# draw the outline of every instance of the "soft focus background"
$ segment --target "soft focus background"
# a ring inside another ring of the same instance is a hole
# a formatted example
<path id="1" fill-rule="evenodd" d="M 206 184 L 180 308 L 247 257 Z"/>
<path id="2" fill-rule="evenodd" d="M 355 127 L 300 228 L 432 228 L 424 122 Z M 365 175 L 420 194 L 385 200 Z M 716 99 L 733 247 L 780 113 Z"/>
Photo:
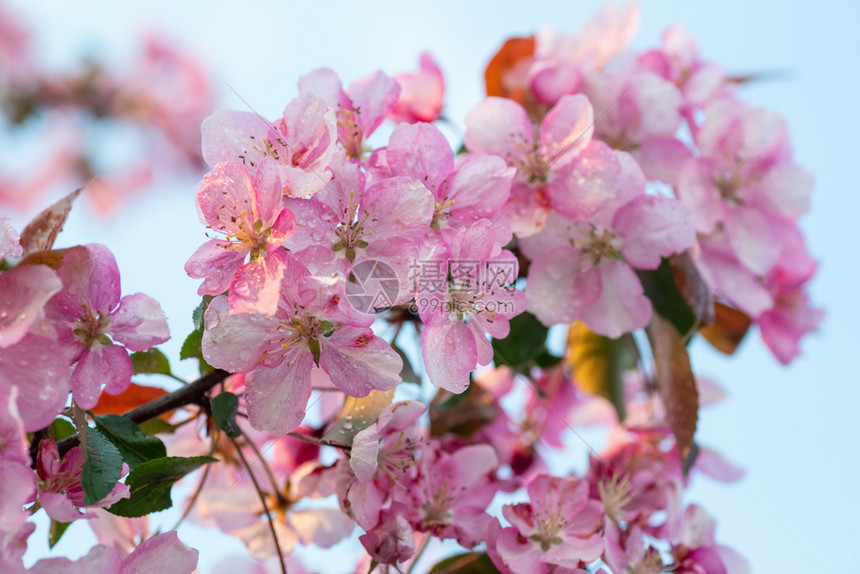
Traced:
<path id="1" fill-rule="evenodd" d="M 802 222 L 811 251 L 821 264 L 811 289 L 813 300 L 828 311 L 820 330 L 803 342 L 803 355 L 787 368 L 779 365 L 754 332 L 737 354 L 729 359 L 700 344 L 694 345 L 693 361 L 696 371 L 719 382 L 728 392 L 728 400 L 701 413 L 698 439 L 748 470 L 744 480 L 724 486 L 698 476 L 687 496 L 716 516 L 718 541 L 736 548 L 749 559 L 754 572 L 848 572 L 853 568 L 860 499 L 855 483 L 860 467 L 855 425 L 860 396 L 853 360 L 860 351 L 860 314 L 856 300 L 860 276 L 857 250 L 860 210 L 858 183 L 860 116 L 857 105 L 860 4 L 851 2 L 692 2 L 642 1 L 642 24 L 633 46 L 638 49 L 656 46 L 665 27 L 679 23 L 698 39 L 702 56 L 722 64 L 732 74 L 777 70 L 778 76 L 744 87 L 740 94 L 753 104 L 773 109 L 787 118 L 797 162 L 817 177 L 811 212 Z M 466 112 L 483 97 L 483 69 L 491 55 L 508 36 L 531 34 L 549 23 L 564 32 L 574 32 L 602 2 L 438 2 L 426 3 L 337 2 L 196 4 L 154 0 L 144 4 L 86 1 L 71 4 L 13 1 L 8 5 L 34 32 L 38 60 L 59 70 L 90 54 L 120 64 L 129 59 L 143 30 L 157 30 L 196 55 L 213 74 L 220 106 L 246 108 L 229 85 L 263 116 L 276 117 L 296 91 L 298 76 L 323 65 L 335 69 L 347 83 L 378 68 L 392 74 L 416 68 L 419 52 L 429 50 L 441 65 L 447 81 L 446 114 L 457 127 L 447 131 L 457 141 Z M 101 241 L 114 251 L 123 275 L 123 293 L 146 292 L 163 303 L 175 339 L 163 347 L 177 365 L 180 342 L 191 329 L 191 310 L 198 304 L 197 282 L 186 277 L 182 265 L 205 238 L 193 204 L 194 177 L 138 195 L 108 219 L 99 219 L 84 201 L 76 207 L 57 246 Z M 180 533 L 184 542 L 201 550 L 200 571 L 205 573 L 225 557 L 246 553 L 240 541 L 190 525 Z M 85 527 L 75 526 L 50 555 L 81 556 L 93 539 Z M 334 572 L 348 571 L 358 553 L 339 545 L 323 564 L 318 552 L 308 566 Z M 32 536 L 28 563 L 48 554 L 43 529 Z M 10 213 L 18 230 L 49 198 L 26 212 Z M 580 466 L 586 447 L 571 440 L 570 465 Z M 17 151 L 0 139 L 0 165 Z M 39 156 L 27 158 L 34 171 L 39 169 Z M 176 369 L 191 376 L 191 364 Z"/>

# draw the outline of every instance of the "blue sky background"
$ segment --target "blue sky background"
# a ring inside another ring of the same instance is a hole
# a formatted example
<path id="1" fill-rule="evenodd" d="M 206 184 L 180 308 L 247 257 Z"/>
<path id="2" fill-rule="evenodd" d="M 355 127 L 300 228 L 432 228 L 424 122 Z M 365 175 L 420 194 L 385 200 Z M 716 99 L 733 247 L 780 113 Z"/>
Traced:
<path id="1" fill-rule="evenodd" d="M 857 253 L 860 207 L 857 178 L 860 120 L 857 104 L 860 4 L 846 1 L 816 3 L 724 0 L 717 2 L 643 1 L 641 28 L 633 43 L 638 49 L 656 46 L 665 27 L 679 23 L 698 39 L 702 54 L 737 74 L 775 69 L 787 75 L 744 88 L 743 96 L 753 104 L 771 108 L 787 118 L 797 161 L 817 177 L 811 212 L 803 221 L 811 252 L 820 260 L 819 274 L 812 284 L 812 296 L 828 312 L 819 332 L 803 342 L 803 355 L 787 368 L 780 366 L 754 333 L 734 357 L 726 358 L 700 344 L 694 345 L 694 370 L 719 382 L 730 395 L 725 402 L 701 413 L 698 439 L 747 469 L 746 479 L 730 486 L 697 478 L 688 496 L 717 517 L 717 538 L 747 556 L 755 572 L 845 572 L 852 568 L 860 500 L 855 483 L 860 467 L 855 429 L 860 396 L 854 359 L 860 350 L 857 286 L 860 282 Z M 483 97 L 482 72 L 488 59 L 505 37 L 532 33 L 548 23 L 566 32 L 576 31 L 601 2 L 428 2 L 419 4 L 366 2 L 207 3 L 205 11 L 176 1 L 157 0 L 143 4 L 85 1 L 69 4 L 15 1 L 10 4 L 36 31 L 39 57 L 54 66 L 68 65 L 90 52 L 121 62 L 133 52 L 138 30 L 147 25 L 159 29 L 199 54 L 216 76 L 222 105 L 242 109 L 244 104 L 225 87 L 227 82 L 264 116 L 275 117 L 296 93 L 297 77 L 319 66 L 333 67 L 347 83 L 378 68 L 392 74 L 415 68 L 420 51 L 430 50 L 443 68 L 447 83 L 447 115 L 461 126 L 465 113 Z M 140 197 L 110 221 L 96 221 L 85 207 L 74 212 L 60 241 L 64 245 L 102 241 L 114 250 L 122 273 L 124 293 L 145 292 L 163 302 L 175 339 L 165 346 L 175 360 L 183 337 L 191 328 L 190 312 L 197 303 L 197 282 L 184 276 L 183 264 L 204 238 L 193 204 L 194 179 Z M 244 553 L 242 544 L 218 533 L 191 527 L 181 533 L 183 540 L 201 550 L 201 573 L 223 557 Z M 75 526 L 53 554 L 80 555 L 89 548 L 88 528 Z M 28 560 L 47 555 L 41 530 L 33 538 Z M 572 441 L 573 458 L 586 456 Z M 17 214 L 18 227 L 30 214 Z"/>

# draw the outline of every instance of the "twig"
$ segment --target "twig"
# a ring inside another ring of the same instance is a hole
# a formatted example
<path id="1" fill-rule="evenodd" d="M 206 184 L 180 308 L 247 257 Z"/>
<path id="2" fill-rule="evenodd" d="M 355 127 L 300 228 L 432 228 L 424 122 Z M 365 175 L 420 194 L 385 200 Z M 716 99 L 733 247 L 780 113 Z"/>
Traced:
<path id="1" fill-rule="evenodd" d="M 231 375 L 226 371 L 216 369 L 197 380 L 171 393 L 161 396 L 122 415 L 133 422 L 139 424 L 181 407 L 200 403 L 210 389 Z M 57 443 L 61 457 L 80 443 L 78 435 L 73 435 L 62 440 Z"/>
<path id="2" fill-rule="evenodd" d="M 283 554 L 279 542 L 270 511 L 266 502 L 264 494 L 259 485 L 252 471 L 250 473 L 250 466 L 237 441 L 233 438 L 229 437 L 240 457 L 248 472 L 247 472 L 258 494 L 266 516 L 280 563 L 282 574 L 288 574 Z"/>

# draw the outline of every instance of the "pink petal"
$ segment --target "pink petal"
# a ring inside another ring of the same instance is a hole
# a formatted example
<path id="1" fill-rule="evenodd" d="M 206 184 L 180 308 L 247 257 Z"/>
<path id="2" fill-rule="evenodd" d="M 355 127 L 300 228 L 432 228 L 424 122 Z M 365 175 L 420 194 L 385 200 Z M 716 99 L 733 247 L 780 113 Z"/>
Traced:
<path id="1" fill-rule="evenodd" d="M 190 574 L 197 568 L 198 551 L 183 544 L 179 539 L 175 531 L 153 535 L 142 543 L 128 556 L 122 561 L 122 574 Z"/>
<path id="2" fill-rule="evenodd" d="M 686 163 L 678 177 L 678 197 L 691 211 L 697 231 L 704 233 L 710 233 L 725 216 L 725 206 L 713 181 L 707 164 L 699 159 Z"/>
<path id="3" fill-rule="evenodd" d="M 508 164 L 519 163 L 525 158 L 524 150 L 530 150 L 534 139 L 534 129 L 525 110 L 517 103 L 506 98 L 489 97 L 471 110 L 465 120 L 467 128 L 465 136 L 465 143 L 470 152 L 497 155 L 506 160 Z"/>
<path id="4" fill-rule="evenodd" d="M 215 167 L 218 163 L 227 161 L 244 163 L 252 161 L 256 163 L 262 155 L 254 146 L 261 147 L 268 131 L 267 122 L 252 112 L 226 109 L 219 109 L 213 114 L 204 119 L 201 125 L 202 139 L 202 152 L 204 160 L 210 167 Z"/>
<path id="5" fill-rule="evenodd" d="M 258 313 L 271 316 L 277 311 L 280 297 L 280 288 L 286 266 L 286 252 L 278 248 L 271 251 L 263 257 L 248 262 L 237 271 L 230 285 L 228 297 L 231 313 Z"/>
<path id="6" fill-rule="evenodd" d="M 784 233 L 782 228 L 786 226 L 781 220 L 781 216 L 770 213 L 757 206 L 751 205 L 740 205 L 733 208 L 725 221 L 726 234 L 739 260 L 747 267 L 757 275 L 763 275 L 771 269 L 780 256 Z"/>
<path id="7" fill-rule="evenodd" d="M 291 512 L 287 519 L 297 534 L 301 543 L 306 545 L 313 544 L 322 548 L 329 548 L 351 534 L 355 526 L 354 521 L 340 510 L 328 508 L 319 508 Z"/>
<path id="8" fill-rule="evenodd" d="M 333 384 L 353 396 L 367 396 L 373 389 L 386 391 L 392 389 L 401 382 L 400 373 L 402 366 L 402 360 L 386 341 L 374 335 L 372 330 L 346 326 L 341 326 L 329 337 L 321 340 L 320 366 L 330 375 Z"/>
<path id="9" fill-rule="evenodd" d="M 9 460 L 0 460 L 0 506 L 0 522 L 3 526 L 3 531 L 12 531 L 25 523 L 28 515 L 23 509 L 24 504 L 31 501 L 36 490 L 36 478 L 34 472 L 26 464 Z"/>
<path id="10" fill-rule="evenodd" d="M 58 293 L 63 287 L 61 280 L 53 270 L 43 265 L 21 265 L 3 272 L 0 276 L 0 292 L 3 296 L 0 300 L 0 348 L 6 348 L 20 341 L 26 334 L 35 320 L 42 316 L 41 310 L 54 294 Z"/>
<path id="11" fill-rule="evenodd" d="M 809 199 L 814 183 L 814 179 L 810 173 L 793 164 L 781 164 L 768 171 L 756 186 L 782 214 L 788 217 L 794 217 L 804 214 L 809 208 Z"/>
<path id="12" fill-rule="evenodd" d="M 82 409 L 92 409 L 98 401 L 103 383 L 107 393 L 116 395 L 122 392 L 130 385 L 133 368 L 131 360 L 126 349 L 119 345 L 103 345 L 98 342 L 94 342 L 91 348 L 82 355 L 73 371 L 71 381 L 75 401 Z"/>
<path id="13" fill-rule="evenodd" d="M 469 154 L 462 161 L 448 180 L 448 191 L 444 198 L 437 195 L 438 200 L 454 200 L 451 211 L 457 218 L 469 221 L 485 218 L 495 219 L 496 215 L 504 205 L 510 194 L 511 183 L 516 172 L 515 168 L 507 166 L 503 160 L 496 156 Z"/>
<path id="14" fill-rule="evenodd" d="M 306 413 L 307 404 L 311 394 L 310 372 L 314 362 L 311 352 L 306 347 L 293 349 L 279 366 L 273 368 L 259 367 L 246 375 L 246 402 L 251 425 L 258 430 L 265 430 L 277 435 L 283 435 L 296 429 L 301 423 Z"/>
<path id="15" fill-rule="evenodd" d="M 616 338 L 627 332 L 631 332 L 646 326 L 652 317 L 652 307 L 650 301 L 645 297 L 640 281 L 628 264 L 618 260 L 606 260 L 587 272 L 599 275 L 602 288 L 598 299 L 582 310 L 581 318 L 593 331 L 611 338 Z"/>
<path id="16" fill-rule="evenodd" d="M 644 174 L 650 179 L 655 179 L 673 185 L 677 185 L 680 171 L 693 156 L 690 149 L 681 141 L 673 137 L 648 140 L 632 153 L 642 168 Z"/>
<path id="17" fill-rule="evenodd" d="M 46 492 L 41 492 L 39 496 L 39 502 L 49 516 L 53 519 L 62 523 L 67 523 L 84 517 L 84 514 L 78 509 L 74 505 L 66 496 L 60 493 Z"/>
<path id="18" fill-rule="evenodd" d="M 217 239 L 211 239 L 198 248 L 185 265 L 185 271 L 191 277 L 205 280 L 198 289 L 198 295 L 206 294 L 215 295 L 221 294 L 227 290 L 232 279 L 238 269 L 242 266 L 247 255 L 247 250 L 237 250 L 229 242 Z"/>
<path id="19" fill-rule="evenodd" d="M 386 75 L 381 70 L 350 83 L 347 91 L 355 109 L 359 111 L 358 120 L 362 128 L 364 137 L 369 137 L 389 114 L 400 95 L 400 86 L 394 79 Z"/>
<path id="20" fill-rule="evenodd" d="M 398 175 L 415 177 L 431 190 L 440 199 L 441 186 L 446 177 L 454 170 L 454 155 L 447 140 L 438 128 L 431 124 L 417 123 L 415 124 L 400 124 L 391 134 L 386 154 L 387 162 L 392 175 Z"/>
<path id="21" fill-rule="evenodd" d="M 429 324 L 425 324 L 421 334 L 421 343 L 422 353 L 428 377 L 433 385 L 455 393 L 462 393 L 469 386 L 469 373 L 476 367 L 477 357 L 476 341 L 470 329 L 460 321 L 442 320 Z"/>
<path id="22" fill-rule="evenodd" d="M 594 115 L 592 106 L 587 97 L 581 94 L 563 96 L 542 121 L 540 131 L 540 144 L 548 162 L 553 163 L 552 170 L 559 169 L 574 159 L 575 155 L 590 142 L 593 134 Z"/>
<path id="23" fill-rule="evenodd" d="M 547 66 L 534 73 L 531 79 L 531 89 L 538 101 L 550 106 L 554 105 L 566 94 L 573 94 L 581 90 L 582 74 L 575 66 L 569 65 L 549 63 Z"/>
<path id="24" fill-rule="evenodd" d="M 0 348 L 0 394 L 6 397 L 13 385 L 18 387 L 17 408 L 26 431 L 31 432 L 47 427 L 65 406 L 69 388 L 69 366 L 62 347 L 54 340 L 32 334 L 28 334 L 17 344 L 5 349 Z"/>
<path id="25" fill-rule="evenodd" d="M 82 314 L 81 307 L 85 302 L 95 312 L 110 312 L 116 307 L 120 299 L 120 274 L 114 257 L 107 247 L 99 244 L 90 244 L 82 247 L 71 249 L 65 256 L 57 272 L 63 283 L 64 289 L 52 299 L 50 306 L 60 310 L 68 318 L 77 318 Z"/>
<path id="26" fill-rule="evenodd" d="M 377 424 L 374 424 L 355 435 L 352 444 L 352 448 L 350 452 L 349 465 L 356 477 L 361 482 L 366 482 L 372 479 L 375 475 L 378 465 L 379 444 L 380 434 Z"/>
<path id="27" fill-rule="evenodd" d="M 642 195 L 624 206 L 615 215 L 613 225 L 616 231 L 623 239 L 623 254 L 626 261 L 633 267 L 644 269 L 655 269 L 660 265 L 661 257 L 667 257 L 672 254 L 683 252 L 695 243 L 696 233 L 691 221 L 690 213 L 683 204 L 674 199 Z"/>
<path id="28" fill-rule="evenodd" d="M 361 208 L 372 214 L 373 218 L 365 229 L 380 239 L 387 241 L 399 238 L 417 240 L 422 237 L 428 228 L 435 208 L 435 202 L 432 194 L 419 180 L 409 177 L 392 177 L 370 186 L 364 193 L 361 200 Z"/>
<path id="29" fill-rule="evenodd" d="M 714 480 L 722 482 L 734 482 L 741 479 L 745 474 L 745 470 L 735 465 L 726 459 L 718 452 L 712 449 L 700 445 L 694 468 Z"/>
<path id="30" fill-rule="evenodd" d="M 111 316 L 107 332 L 116 340 L 120 342 L 132 351 L 142 351 L 154 346 L 165 342 L 170 338 L 169 329 L 165 315 L 159 303 L 151 297 L 143 294 L 135 294 L 122 297 L 119 307 Z"/>
<path id="31" fill-rule="evenodd" d="M 562 246 L 546 253 L 539 258 L 532 261 L 529 270 L 525 292 L 527 297 L 528 309 L 545 325 L 574 322 L 579 319 L 584 309 L 595 302 L 600 294 L 600 283 L 581 271 L 582 261 L 580 252 L 572 247 Z"/>
<path id="32" fill-rule="evenodd" d="M 267 341 L 271 339 L 276 331 L 278 324 L 278 320 L 263 315 L 250 313 L 230 314 L 227 297 L 222 296 L 214 298 L 208 307 L 204 317 L 206 329 L 202 341 L 202 352 L 205 359 L 213 366 L 235 373 L 243 373 L 251 370 L 259 363 Z"/>
<path id="33" fill-rule="evenodd" d="M 311 172 L 321 185 L 319 174 L 329 163 L 334 156 L 337 137 L 337 129 L 335 113 L 330 102 L 311 93 L 301 93 L 286 106 L 283 116 L 283 128 L 287 135 L 280 134 L 287 146 L 286 152 L 292 160 L 279 159 L 280 163 L 290 164 L 302 170 Z M 293 195 L 301 196 L 306 194 L 293 192 Z M 323 187 L 319 184 L 318 189 Z"/>

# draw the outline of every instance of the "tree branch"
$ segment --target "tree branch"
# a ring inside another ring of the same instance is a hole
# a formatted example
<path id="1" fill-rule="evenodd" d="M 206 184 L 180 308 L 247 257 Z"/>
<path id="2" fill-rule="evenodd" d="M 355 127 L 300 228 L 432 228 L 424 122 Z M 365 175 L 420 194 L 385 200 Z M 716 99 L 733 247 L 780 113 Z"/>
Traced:
<path id="1" fill-rule="evenodd" d="M 200 404 L 209 390 L 232 374 L 222 370 L 216 369 L 197 380 L 171 393 L 161 396 L 121 415 L 135 423 L 139 424 L 181 407 L 194 404 Z M 79 444 L 79 438 L 76 434 L 62 440 L 57 443 L 60 455 L 62 456 Z M 35 458 L 32 464 L 35 465 Z"/>

